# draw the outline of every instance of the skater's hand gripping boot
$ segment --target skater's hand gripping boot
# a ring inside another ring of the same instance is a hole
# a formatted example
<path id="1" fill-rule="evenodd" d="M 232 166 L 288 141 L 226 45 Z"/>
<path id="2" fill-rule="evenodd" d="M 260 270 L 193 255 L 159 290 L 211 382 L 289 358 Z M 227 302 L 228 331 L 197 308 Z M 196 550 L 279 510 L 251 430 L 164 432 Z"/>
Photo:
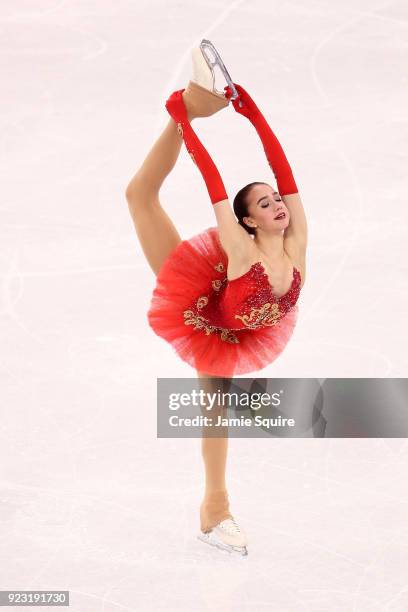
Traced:
<path id="1" fill-rule="evenodd" d="M 199 169 L 205 181 L 212 204 L 215 204 L 228 198 L 223 182 L 216 166 L 194 131 L 188 119 L 188 115 L 182 95 L 185 90 L 181 89 L 173 92 L 167 100 L 165 105 L 167 110 L 175 122 L 179 133 L 182 137 L 189 153 L 192 159 Z"/>
<path id="2" fill-rule="evenodd" d="M 251 120 L 254 116 L 260 112 L 255 102 L 242 86 L 235 83 L 233 84 L 240 95 L 232 101 L 233 106 L 236 112 L 242 115 Z M 226 97 L 229 101 L 232 95 L 232 89 L 227 85 L 224 89 Z"/>

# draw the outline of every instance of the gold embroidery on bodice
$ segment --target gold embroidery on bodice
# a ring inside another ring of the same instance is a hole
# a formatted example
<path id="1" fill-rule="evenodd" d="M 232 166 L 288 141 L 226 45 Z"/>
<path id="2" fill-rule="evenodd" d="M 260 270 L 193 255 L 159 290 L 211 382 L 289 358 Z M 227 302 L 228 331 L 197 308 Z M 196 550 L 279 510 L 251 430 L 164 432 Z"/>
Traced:
<path id="1" fill-rule="evenodd" d="M 258 308 L 252 307 L 249 314 L 241 315 L 235 315 L 235 319 L 240 319 L 247 328 L 255 329 L 261 325 L 264 326 L 272 326 L 277 324 L 280 318 L 281 313 L 278 304 L 269 302 Z"/>
<path id="2" fill-rule="evenodd" d="M 211 333 L 219 331 L 221 339 L 232 343 L 240 343 L 237 336 L 231 329 L 219 327 L 210 324 L 206 318 L 197 313 L 208 304 L 209 300 L 208 295 L 202 295 L 197 299 L 195 307 L 197 312 L 193 310 L 189 309 L 184 311 L 184 323 L 187 325 L 194 325 L 194 329 L 203 329 L 208 336 Z M 241 320 L 246 329 L 256 329 L 262 326 L 272 326 L 278 323 L 282 314 L 278 303 L 267 302 L 260 307 L 251 307 L 249 314 L 239 315 L 235 315 L 235 318 Z M 227 277 L 226 275 L 223 279 L 215 279 L 210 282 L 214 291 L 219 291 Z M 221 272 L 225 272 L 225 265 L 221 262 L 213 266 L 216 271 Z"/>
<path id="3" fill-rule="evenodd" d="M 187 325 L 194 325 L 194 329 L 203 329 L 207 335 L 214 332 L 219 331 L 221 340 L 233 343 L 239 343 L 237 336 L 229 329 L 211 325 L 205 317 L 196 313 L 193 310 L 189 309 L 184 311 L 184 323 Z M 197 311 L 201 309 L 208 304 L 209 299 L 205 294 L 197 299 L 196 306 Z M 212 282 L 212 286 L 215 291 L 218 291 L 222 285 L 223 281 L 219 279 L 214 279 Z M 213 266 L 219 272 L 223 272 L 225 268 L 223 263 L 220 262 Z"/>

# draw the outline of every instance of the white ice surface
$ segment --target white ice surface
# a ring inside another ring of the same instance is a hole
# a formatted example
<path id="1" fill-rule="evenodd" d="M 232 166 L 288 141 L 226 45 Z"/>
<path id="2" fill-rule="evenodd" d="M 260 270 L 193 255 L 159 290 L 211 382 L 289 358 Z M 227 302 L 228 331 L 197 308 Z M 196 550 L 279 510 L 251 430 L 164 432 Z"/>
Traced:
<path id="1" fill-rule="evenodd" d="M 147 326 L 146 313 L 155 280 L 136 237 L 124 195 L 124 189 L 168 119 L 163 101 L 174 90 L 185 86 L 190 74 L 190 48 L 204 37 L 214 41 L 235 80 L 252 92 L 280 140 L 293 171 L 307 213 L 309 229 L 307 279 L 299 302 L 300 316 L 293 338 L 278 361 L 256 375 L 272 377 L 407 377 L 406 314 L 408 310 L 407 219 L 407 4 L 401 0 L 386 2 L 367 0 L 219 1 L 3 0 L 0 7 L 1 82 L 0 111 L 1 148 L 0 255 L 1 392 L 0 589 L 68 589 L 74 612 L 170 611 L 393 612 L 408 610 L 407 447 L 405 439 L 298 439 L 274 441 L 230 439 L 228 482 L 232 510 L 250 537 L 249 557 L 238 563 L 195 539 L 203 481 L 199 439 L 167 440 L 156 438 L 156 377 L 192 377 L 195 373 Z M 215 160 L 231 197 L 242 185 L 255 179 L 274 183 L 257 135 L 230 107 L 208 120 L 196 121 L 198 133 Z M 203 180 L 183 146 L 177 165 L 162 187 L 162 202 L 184 239 L 216 223 Z"/>

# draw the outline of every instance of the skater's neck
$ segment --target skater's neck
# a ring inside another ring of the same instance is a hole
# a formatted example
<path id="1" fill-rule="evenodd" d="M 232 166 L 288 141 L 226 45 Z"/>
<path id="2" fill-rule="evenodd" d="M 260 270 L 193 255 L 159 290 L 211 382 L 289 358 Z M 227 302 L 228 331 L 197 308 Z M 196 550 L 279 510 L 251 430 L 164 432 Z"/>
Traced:
<path id="1" fill-rule="evenodd" d="M 270 232 L 266 233 L 258 231 L 256 236 L 254 239 L 254 243 L 257 248 L 271 261 L 276 262 L 280 260 L 285 256 L 285 252 L 283 244 L 283 233 L 274 233 Z"/>

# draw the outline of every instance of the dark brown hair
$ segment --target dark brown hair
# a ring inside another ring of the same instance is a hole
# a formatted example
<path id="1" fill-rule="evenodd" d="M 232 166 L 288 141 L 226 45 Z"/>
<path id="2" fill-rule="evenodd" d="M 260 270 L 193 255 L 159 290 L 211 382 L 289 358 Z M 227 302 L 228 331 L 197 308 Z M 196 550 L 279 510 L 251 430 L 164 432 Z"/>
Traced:
<path id="1" fill-rule="evenodd" d="M 256 234 L 256 229 L 248 226 L 243 220 L 243 217 L 248 216 L 248 206 L 247 197 L 251 190 L 253 186 L 260 185 L 267 185 L 267 183 L 256 181 L 248 184 L 239 190 L 235 197 L 233 201 L 233 209 L 236 216 L 240 225 L 250 234 Z"/>

